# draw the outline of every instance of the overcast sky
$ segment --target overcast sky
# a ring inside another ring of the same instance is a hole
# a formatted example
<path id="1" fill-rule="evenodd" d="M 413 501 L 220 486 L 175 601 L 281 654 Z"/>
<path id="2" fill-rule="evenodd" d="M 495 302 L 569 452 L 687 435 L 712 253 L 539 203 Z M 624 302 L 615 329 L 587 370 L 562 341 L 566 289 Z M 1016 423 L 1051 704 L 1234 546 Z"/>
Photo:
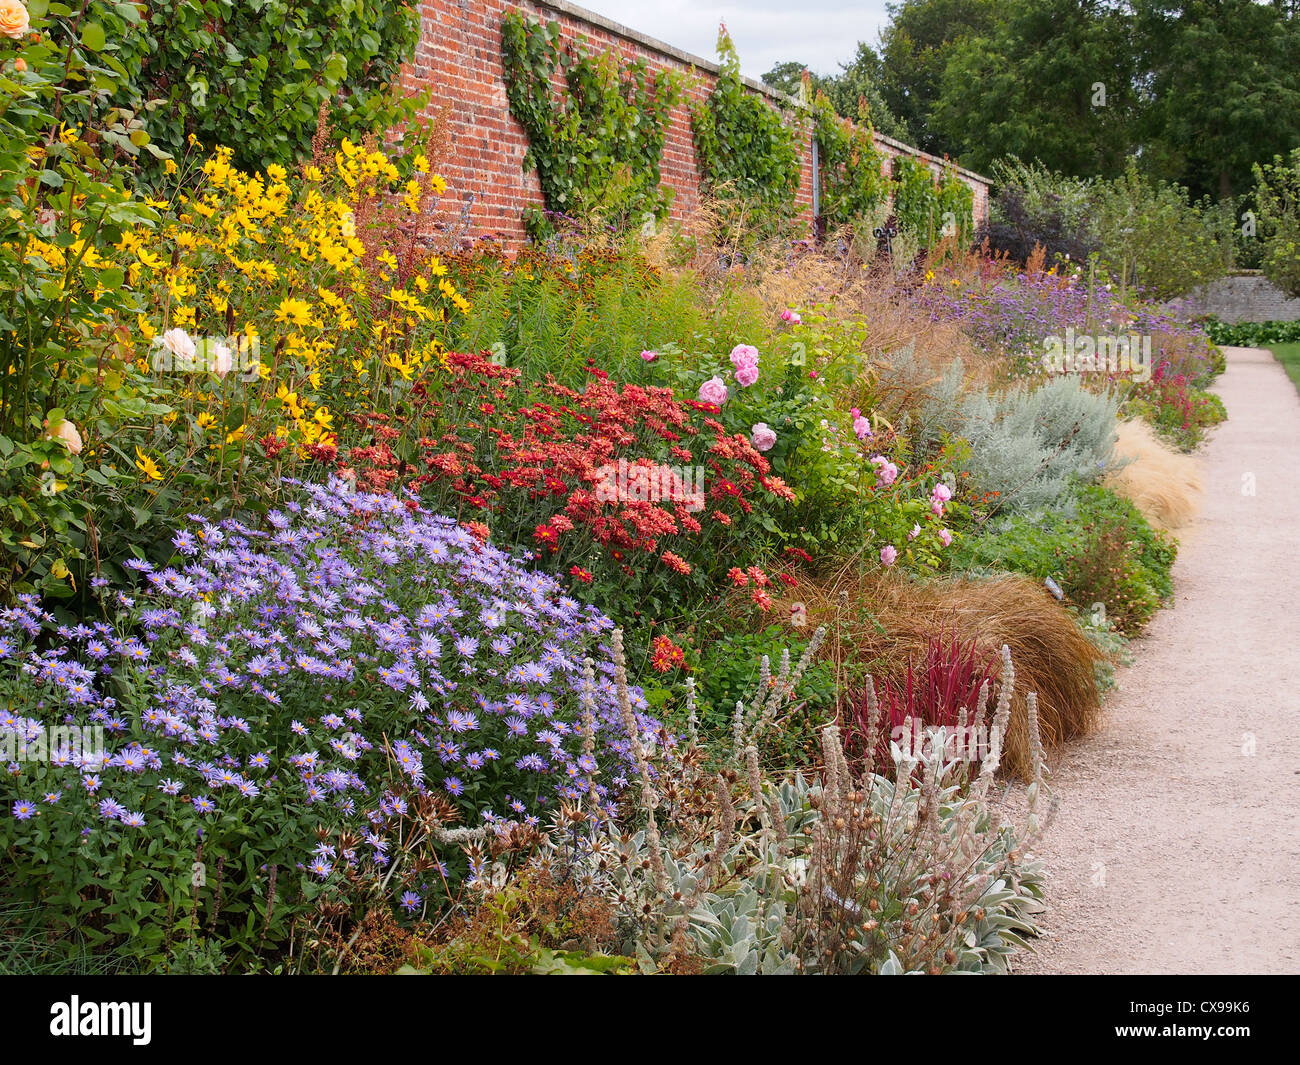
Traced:
<path id="1" fill-rule="evenodd" d="M 781 61 L 800 61 L 819 74 L 837 74 L 841 62 L 852 59 L 859 39 L 875 44 L 880 30 L 888 23 L 885 0 L 734 0 L 728 3 L 700 0 L 575 0 L 579 5 L 691 53 L 714 59 L 718 22 L 724 19 L 738 50 L 744 74 L 757 78 Z"/>

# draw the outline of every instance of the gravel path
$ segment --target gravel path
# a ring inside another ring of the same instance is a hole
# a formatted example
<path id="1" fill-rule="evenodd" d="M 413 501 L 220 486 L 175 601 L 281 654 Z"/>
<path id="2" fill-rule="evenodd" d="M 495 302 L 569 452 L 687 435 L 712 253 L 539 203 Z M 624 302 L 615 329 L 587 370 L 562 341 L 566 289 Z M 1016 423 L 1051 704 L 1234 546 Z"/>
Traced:
<path id="1" fill-rule="evenodd" d="M 1049 869 L 1046 934 L 1014 967 L 1024 973 L 1199 973 L 1300 972 L 1300 600 L 1300 397 L 1270 353 L 1255 349 L 1227 348 L 1228 369 L 1215 385 L 1230 414 L 1205 449 L 1202 468 L 1205 491 L 1201 517 L 1183 533 L 1175 571 L 1175 604 L 1155 617 L 1145 637 L 1133 644 L 1137 663 L 1120 673 L 1121 691 L 1110 693 L 1101 730 L 1070 748 L 1052 769 L 1051 783 L 1060 804 L 1036 850 Z"/>

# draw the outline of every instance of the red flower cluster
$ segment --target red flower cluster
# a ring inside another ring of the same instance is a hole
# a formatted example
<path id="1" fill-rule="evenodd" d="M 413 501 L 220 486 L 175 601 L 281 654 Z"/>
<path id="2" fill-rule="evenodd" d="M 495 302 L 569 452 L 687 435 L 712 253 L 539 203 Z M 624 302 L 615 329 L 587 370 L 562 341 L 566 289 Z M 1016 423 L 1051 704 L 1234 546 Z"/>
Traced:
<path id="1" fill-rule="evenodd" d="M 440 426 L 419 439 L 421 469 L 411 484 L 441 498 L 438 503 L 493 515 L 495 526 L 505 522 L 549 553 L 596 542 L 615 560 L 630 551 L 654 556 L 675 574 L 689 575 L 706 556 L 700 540 L 730 536 L 730 528 L 756 508 L 795 498 L 792 489 L 770 474 L 770 465 L 743 434 L 728 434 L 722 423 L 699 413 L 702 405 L 676 398 L 671 389 L 617 384 L 593 368 L 586 390 L 577 391 L 551 379 L 528 387 L 516 369 L 500 366 L 477 354 L 449 354 L 450 378 L 419 383 L 413 392 L 420 417 Z M 370 449 L 352 449 L 351 460 L 388 447 L 382 441 Z"/>
<path id="2" fill-rule="evenodd" d="M 685 661 L 684 651 L 679 647 L 675 645 L 669 636 L 661 635 L 653 640 L 652 648 L 651 665 L 657 672 L 664 673 L 675 667 L 683 665 Z"/>

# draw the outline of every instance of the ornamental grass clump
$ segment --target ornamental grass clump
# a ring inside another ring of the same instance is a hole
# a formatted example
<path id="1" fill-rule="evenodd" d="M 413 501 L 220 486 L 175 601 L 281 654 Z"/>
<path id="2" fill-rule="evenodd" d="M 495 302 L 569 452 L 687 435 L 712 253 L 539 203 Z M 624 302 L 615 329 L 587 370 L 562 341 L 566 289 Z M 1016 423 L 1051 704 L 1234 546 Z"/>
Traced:
<path id="1" fill-rule="evenodd" d="M 585 799 L 610 816 L 639 759 L 663 742 L 639 689 L 615 688 L 606 642 L 613 622 L 567 596 L 554 578 L 527 569 L 463 528 L 397 497 L 356 493 L 338 480 L 305 487 L 261 528 L 199 519 L 174 535 L 177 563 L 163 570 L 137 561 L 138 591 L 100 590 L 108 620 L 61 626 L 29 595 L 0 614 L 0 696 L 11 709 L 0 721 L 0 740 L 17 741 L 17 760 L 0 785 L 8 815 L 0 822 L 0 844 L 15 864 L 14 884 L 42 899 L 56 919 L 94 929 L 103 940 L 128 935 L 141 955 L 165 955 L 173 935 L 217 929 L 232 950 L 259 954 L 293 936 L 295 925 L 345 927 L 354 900 L 384 898 L 415 916 L 433 911 L 458 885 L 483 876 L 490 838 L 528 832 L 561 803 Z M 55 724 L 102 728 L 104 756 L 45 739 Z"/>
<path id="2" fill-rule="evenodd" d="M 1116 456 L 1123 464 L 1106 478 L 1104 486 L 1118 495 L 1131 501 L 1154 527 L 1163 531 L 1171 531 L 1188 524 L 1198 511 L 1203 489 L 1196 458 L 1170 448 L 1146 423 L 1133 420 L 1119 423 Z"/>
<path id="3" fill-rule="evenodd" d="M 1036 691 L 1044 745 L 1049 752 L 1093 729 L 1101 706 L 1094 665 L 1103 658 L 1071 615 L 1037 580 L 1009 575 L 986 580 L 955 578 L 918 583 L 878 571 L 862 572 L 853 564 L 828 579 L 802 582 L 790 590 L 789 600 L 804 603 L 809 622 L 835 626 L 835 637 L 826 644 L 837 661 L 873 667 L 880 663 L 923 662 L 936 633 L 948 633 L 960 641 L 972 641 L 983 655 L 998 654 L 1006 644 L 1021 680 L 1021 692 Z M 1032 772 L 1027 700 L 1022 694 L 1014 699 L 1004 734 L 1000 763 L 1007 772 L 1024 777 Z"/>

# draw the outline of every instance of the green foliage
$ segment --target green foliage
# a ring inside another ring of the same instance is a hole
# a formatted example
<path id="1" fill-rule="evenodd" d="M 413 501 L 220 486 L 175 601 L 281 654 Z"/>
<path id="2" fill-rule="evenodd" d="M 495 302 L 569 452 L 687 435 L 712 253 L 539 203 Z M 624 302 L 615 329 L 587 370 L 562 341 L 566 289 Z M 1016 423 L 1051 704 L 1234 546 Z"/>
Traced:
<path id="1" fill-rule="evenodd" d="M 290 165 L 308 155 L 322 109 L 327 111 L 332 129 L 355 140 L 412 118 L 420 101 L 394 91 L 402 63 L 412 57 L 419 30 L 419 11 L 401 0 L 213 0 L 144 5 L 93 0 L 80 30 L 66 23 L 53 34 L 61 45 L 79 35 L 84 42 L 87 24 L 101 24 L 107 43 L 101 57 L 117 76 L 115 100 L 138 109 L 148 104 L 146 127 L 156 145 L 180 157 L 192 135 L 209 148 L 221 144 L 233 149 L 236 166 L 257 170 L 271 163 Z M 124 22 L 123 32 L 114 32 L 113 22 Z"/>
<path id="2" fill-rule="evenodd" d="M 883 70 L 880 57 L 872 47 L 864 42 L 859 42 L 853 59 L 840 65 L 840 73 L 828 76 L 809 73 L 809 94 L 812 98 L 824 94 L 840 117 L 856 121 L 860 119 L 865 105 L 872 126 L 882 134 L 910 143 L 911 136 L 906 124 L 886 105 L 879 86 Z M 783 61 L 762 76 L 762 83 L 794 97 L 800 96 L 805 63 Z"/>
<path id="3" fill-rule="evenodd" d="M 695 671 L 699 721 L 704 739 L 725 743 L 731 731 L 736 703 L 749 697 L 759 681 L 761 659 L 766 655 L 774 670 L 785 652 L 796 661 L 806 649 L 808 639 L 792 639 L 792 630 L 787 624 L 775 624 L 758 632 L 730 631 L 706 643 Z M 763 753 L 780 766 L 815 764 L 819 756 L 820 728 L 835 719 L 841 682 L 832 663 L 822 660 L 813 662 L 803 675 L 798 701 L 788 708 L 779 728 L 765 737 Z"/>
<path id="4" fill-rule="evenodd" d="M 1141 175 L 1135 159 L 1130 159 L 1121 177 L 1096 185 L 1095 216 L 1100 262 L 1124 288 L 1135 285 L 1154 298 L 1166 299 L 1187 293 L 1196 287 L 1223 276 L 1232 265 L 1233 239 L 1231 220 L 1212 210 L 1209 202 L 1191 202 L 1185 189 Z"/>
<path id="5" fill-rule="evenodd" d="M 1300 296 L 1300 148 L 1295 148 L 1288 157 L 1278 156 L 1270 163 L 1256 164 L 1253 169 L 1256 182 L 1254 196 L 1258 211 L 1259 236 L 1262 242 L 1262 268 L 1266 277 L 1290 296 Z"/>
<path id="6" fill-rule="evenodd" d="M 1272 321 L 1252 323 L 1228 323 L 1212 318 L 1206 322 L 1206 333 L 1215 344 L 1226 346 L 1268 347 L 1274 344 L 1300 342 L 1300 321 Z"/>
<path id="7" fill-rule="evenodd" d="M 933 121 L 932 114 L 940 94 L 943 74 L 949 58 L 960 43 L 969 37 L 986 32 L 997 20 L 1001 6 L 998 0 L 902 0 L 890 8 L 891 21 L 882 33 L 880 81 L 882 94 L 889 108 L 913 136 L 902 138 L 933 154 L 956 154 L 964 148 L 952 139 Z"/>
<path id="8" fill-rule="evenodd" d="M 936 190 L 936 214 L 939 221 L 938 237 L 955 237 L 960 246 L 968 246 L 973 236 L 974 216 L 974 190 L 959 177 L 954 167 L 946 166 L 941 173 Z"/>
<path id="9" fill-rule="evenodd" d="M 781 113 L 743 83 L 736 49 L 724 27 L 718 37 L 720 70 L 711 95 L 693 110 L 692 126 L 703 190 L 737 212 L 751 233 L 762 236 L 780 233 L 794 215 L 801 165 L 795 131 Z"/>
<path id="10" fill-rule="evenodd" d="M 1013 156 L 993 162 L 991 173 L 996 184 L 996 193 L 991 201 L 988 234 L 992 250 L 1007 253 L 1017 262 L 1024 263 L 1038 246 L 1042 246 L 1052 264 L 1066 257 L 1079 263 L 1097 248 L 1093 218 L 1093 181 L 1061 175 L 1036 162 L 1026 163 Z"/>
<path id="11" fill-rule="evenodd" d="M 856 125 L 840 117 L 824 94 L 819 93 L 813 104 L 815 135 L 819 153 L 821 188 L 821 214 L 829 227 L 838 227 L 870 215 L 889 195 L 889 181 L 884 172 L 884 156 L 876 147 L 869 117 L 864 111 Z"/>
<path id="12" fill-rule="evenodd" d="M 1133 145 L 1134 57 L 1127 15 L 1120 7 L 1089 0 L 1007 0 L 996 5 L 996 14 L 977 31 L 951 44 L 940 77 L 940 88 L 930 114 L 930 124 L 964 164 L 981 171 L 998 158 L 1014 154 L 1072 174 L 1115 174 Z"/>
<path id="13" fill-rule="evenodd" d="M 938 199 L 933 172 L 927 164 L 908 155 L 899 155 L 893 159 L 892 177 L 894 212 L 900 229 L 918 234 L 924 243 L 929 243 L 928 237 L 936 231 Z"/>
<path id="14" fill-rule="evenodd" d="M 1099 486 L 1087 486 L 1056 508 L 1022 512 L 991 521 L 985 535 L 965 537 L 958 546 L 954 565 L 965 569 L 1014 571 L 1044 580 L 1051 577 L 1081 612 L 1090 616 L 1091 626 L 1105 628 L 1107 621 L 1126 636 L 1137 635 L 1172 592 L 1171 570 L 1176 554 L 1176 542 L 1151 527 L 1132 503 Z"/>
<path id="15" fill-rule="evenodd" d="M 128 367 L 109 350 L 94 350 L 93 340 L 114 320 L 134 315 L 141 307 L 110 252 L 125 230 L 154 227 L 158 213 L 131 192 L 127 162 L 146 149 L 158 152 L 135 113 L 108 104 L 127 81 L 109 43 L 129 35 L 130 16 L 88 4 L 75 13 L 65 5 L 31 5 L 32 27 L 42 38 L 18 43 L 0 36 L 0 70 L 5 71 L 0 112 L 0 587 L 71 596 L 70 570 L 94 535 L 90 507 L 63 491 L 86 470 L 77 427 L 89 416 L 137 418 L 166 412 L 130 376 Z M 96 377 L 102 386 L 99 401 L 89 405 L 80 381 Z M 67 127 L 93 114 L 98 120 L 93 134 Z"/>
<path id="16" fill-rule="evenodd" d="M 530 137 L 524 167 L 536 169 L 548 210 L 584 221 L 596 219 L 619 231 L 666 217 L 672 192 L 660 187 L 660 166 L 669 115 L 680 94 L 680 78 L 667 70 L 652 74 L 642 58 L 629 63 L 613 51 L 593 55 L 579 44 L 562 49 L 559 22 L 543 23 L 513 10 L 504 14 L 501 25 L 505 83 L 511 112 Z M 549 235 L 554 230 L 544 213 L 532 207 L 525 216 L 533 236 Z M 552 84 L 562 74 L 568 91 L 557 95 Z"/>
<path id="17" fill-rule="evenodd" d="M 1293 148 L 1300 142 L 1300 12 L 1293 3 L 1256 3 L 1250 0 L 1135 0 L 1132 35 L 1140 44 L 1143 102 L 1138 128 L 1146 166 L 1151 173 L 1189 187 L 1195 195 L 1225 199 L 1249 187 L 1252 164 Z"/>

